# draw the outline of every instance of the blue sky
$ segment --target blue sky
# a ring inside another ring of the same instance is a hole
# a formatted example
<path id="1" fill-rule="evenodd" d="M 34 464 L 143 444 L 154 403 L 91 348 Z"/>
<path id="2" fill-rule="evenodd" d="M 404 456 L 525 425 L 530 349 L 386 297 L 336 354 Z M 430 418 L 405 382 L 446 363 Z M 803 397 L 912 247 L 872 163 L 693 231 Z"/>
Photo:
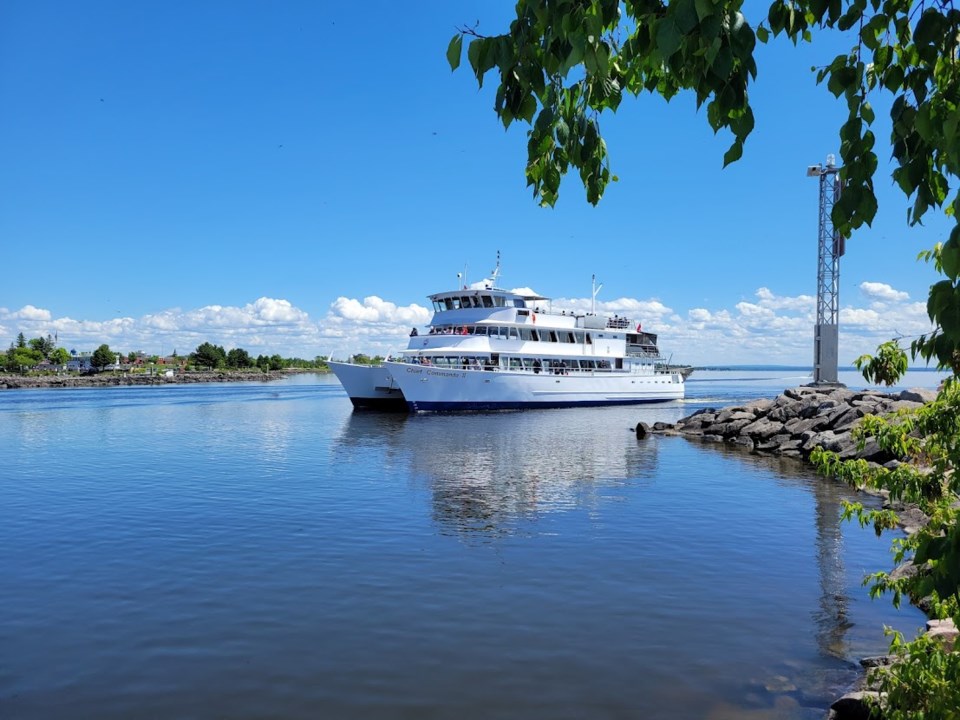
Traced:
<path id="1" fill-rule="evenodd" d="M 721 169 L 730 137 L 714 135 L 690 96 L 629 98 L 601 124 L 620 183 L 612 184 L 598 207 L 589 206 L 576 176 L 565 177 L 556 209 L 540 209 L 524 184 L 525 127 L 504 130 L 491 110 L 494 82 L 480 91 L 466 66 L 451 74 L 444 51 L 457 26 L 479 22 L 478 31 L 494 35 L 508 27 L 513 3 L 468 2 L 366 3 L 260 2 L 80 3 L 6 0 L 0 8 L 0 201 L 0 342 L 55 333 L 67 349 L 91 350 L 104 341 L 116 350 L 185 354 L 205 340 L 258 353 L 309 357 L 402 349 L 411 325 L 428 322 L 426 294 L 451 288 L 459 271 L 478 281 L 503 257 L 502 285 L 531 287 L 561 307 L 588 303 L 592 273 L 602 284 L 600 308 L 634 317 L 661 335 L 660 346 L 678 362 L 811 364 L 816 285 L 817 183 L 804 169 L 838 150 L 837 132 L 846 107 L 816 82 L 810 66 L 824 65 L 853 42 L 834 36 L 807 48 L 779 40 L 758 49 L 759 77 L 751 93 L 757 124 L 740 163 Z M 841 365 L 897 333 L 910 336 L 927 330 L 926 295 L 935 273 L 914 257 L 946 236 L 947 220 L 931 216 L 923 228 L 907 228 L 907 202 L 889 179 L 886 98 L 876 98 L 880 212 L 874 225 L 850 239 L 841 266 Z M 746 14 L 753 23 L 764 14 L 758 4 Z"/>

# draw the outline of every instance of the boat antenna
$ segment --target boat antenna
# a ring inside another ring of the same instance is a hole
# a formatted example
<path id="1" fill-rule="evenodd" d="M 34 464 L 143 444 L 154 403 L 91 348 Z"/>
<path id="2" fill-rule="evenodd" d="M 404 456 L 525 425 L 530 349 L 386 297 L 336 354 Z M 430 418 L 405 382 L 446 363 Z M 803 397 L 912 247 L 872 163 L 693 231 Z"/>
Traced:
<path id="1" fill-rule="evenodd" d="M 598 287 L 596 284 L 596 279 L 595 274 L 592 277 L 592 296 L 591 311 L 591 315 L 596 315 L 595 308 L 596 297 L 603 285 L 602 282 Z"/>
<path id="2" fill-rule="evenodd" d="M 465 290 L 469 285 L 467 277 L 467 264 L 465 263 L 462 275 L 462 286 Z"/>
<path id="3" fill-rule="evenodd" d="M 497 252 L 497 259 L 496 266 L 491 273 L 491 286 L 494 287 L 500 273 L 501 257 L 499 249 Z"/>

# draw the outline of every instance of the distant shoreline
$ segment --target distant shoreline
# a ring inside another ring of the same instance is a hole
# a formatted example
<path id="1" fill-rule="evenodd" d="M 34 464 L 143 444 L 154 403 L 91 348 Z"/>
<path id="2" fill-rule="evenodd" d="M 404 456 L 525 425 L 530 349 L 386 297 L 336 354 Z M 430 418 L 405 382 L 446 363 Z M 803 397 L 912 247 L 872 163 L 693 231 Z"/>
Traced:
<path id="1" fill-rule="evenodd" d="M 215 382 L 250 382 L 279 380 L 293 375 L 307 373 L 319 373 L 324 374 L 330 371 L 314 369 L 288 369 L 284 370 L 263 372 L 258 370 L 197 371 L 177 372 L 172 377 L 156 374 L 111 372 L 87 375 L 75 375 L 77 374 L 25 376 L 5 374 L 0 374 L 0 390 L 123 386 L 168 385 Z"/>

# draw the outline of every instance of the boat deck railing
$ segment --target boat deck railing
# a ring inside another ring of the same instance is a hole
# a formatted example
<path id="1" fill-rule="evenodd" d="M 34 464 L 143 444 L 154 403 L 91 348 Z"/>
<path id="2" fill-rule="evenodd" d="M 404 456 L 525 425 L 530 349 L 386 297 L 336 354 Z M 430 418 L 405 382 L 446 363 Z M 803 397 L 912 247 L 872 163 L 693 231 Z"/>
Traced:
<path id="1" fill-rule="evenodd" d="M 652 361 L 644 366 L 644 372 L 637 372 L 635 368 L 616 368 L 607 361 L 595 361 L 607 366 L 583 367 L 571 365 L 572 361 L 548 361 L 541 360 L 539 365 L 526 362 L 526 357 L 522 363 L 516 364 L 508 362 L 500 364 L 485 362 L 478 358 L 462 358 L 457 361 L 446 361 L 442 358 L 417 357 L 415 358 L 394 358 L 395 362 L 434 368 L 439 370 L 468 371 L 513 372 L 536 374 L 593 376 L 598 375 L 646 375 L 653 374 L 662 375 L 673 374 Z"/>

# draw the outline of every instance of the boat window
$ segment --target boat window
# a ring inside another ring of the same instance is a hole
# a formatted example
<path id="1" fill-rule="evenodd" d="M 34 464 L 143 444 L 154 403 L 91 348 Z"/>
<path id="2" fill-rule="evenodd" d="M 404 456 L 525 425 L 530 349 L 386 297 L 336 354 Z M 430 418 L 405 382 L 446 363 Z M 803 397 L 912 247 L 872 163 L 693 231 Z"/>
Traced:
<path id="1" fill-rule="evenodd" d="M 489 308 L 493 306 L 493 302 L 491 296 L 487 295 L 482 295 L 482 301 L 483 307 Z"/>
<path id="2" fill-rule="evenodd" d="M 472 306 L 471 300 L 469 296 L 465 296 L 460 298 L 462 308 L 468 308 Z"/>
<path id="3" fill-rule="evenodd" d="M 445 298 L 443 301 L 446 310 L 450 310 L 454 309 L 453 304 L 450 298 Z"/>
<path id="4" fill-rule="evenodd" d="M 558 342 L 557 333 L 556 331 L 549 331 L 549 342 Z"/>
<path id="5" fill-rule="evenodd" d="M 444 309 L 442 304 L 440 301 L 434 300 L 433 303 L 434 310 L 435 312 L 439 312 L 443 310 Z"/>
<path id="6" fill-rule="evenodd" d="M 592 340 L 591 333 L 586 333 L 586 344 L 592 344 Z"/>
<path id="7" fill-rule="evenodd" d="M 479 296 L 475 294 L 475 295 L 472 296 L 471 301 L 473 307 L 481 307 L 481 302 Z"/>
<path id="8" fill-rule="evenodd" d="M 509 331 L 509 338 L 515 340 L 519 339 L 519 335 L 518 328 L 512 327 L 508 329 Z"/>
<path id="9" fill-rule="evenodd" d="M 575 334 L 576 341 L 579 345 L 584 343 L 584 333 L 581 331 L 576 331 Z"/>
<path id="10" fill-rule="evenodd" d="M 476 326 L 474 329 L 475 334 L 478 335 L 487 335 L 487 327 L 485 326 Z"/>
<path id="11" fill-rule="evenodd" d="M 525 300 L 521 299 L 517 299 L 515 298 L 513 302 L 515 307 L 520 308 L 525 308 L 526 304 Z"/>
<path id="12" fill-rule="evenodd" d="M 540 339 L 540 335 L 539 331 L 535 329 L 531 329 L 530 331 L 531 335 L 531 339 L 534 341 L 539 341 Z"/>
<path id="13" fill-rule="evenodd" d="M 497 307 L 503 307 L 505 303 L 504 302 L 504 298 L 501 296 L 493 296 L 494 305 Z"/>
<path id="14" fill-rule="evenodd" d="M 509 368 L 517 370 L 522 369 L 522 363 L 520 358 L 516 357 L 510 357 L 509 360 Z"/>
<path id="15" fill-rule="evenodd" d="M 528 328 L 520 328 L 520 335 L 521 339 L 525 341 L 529 341 L 533 340 L 533 331 Z"/>
<path id="16" fill-rule="evenodd" d="M 566 343 L 574 343 L 574 336 L 572 332 L 562 331 L 560 334 L 560 341 Z"/>

